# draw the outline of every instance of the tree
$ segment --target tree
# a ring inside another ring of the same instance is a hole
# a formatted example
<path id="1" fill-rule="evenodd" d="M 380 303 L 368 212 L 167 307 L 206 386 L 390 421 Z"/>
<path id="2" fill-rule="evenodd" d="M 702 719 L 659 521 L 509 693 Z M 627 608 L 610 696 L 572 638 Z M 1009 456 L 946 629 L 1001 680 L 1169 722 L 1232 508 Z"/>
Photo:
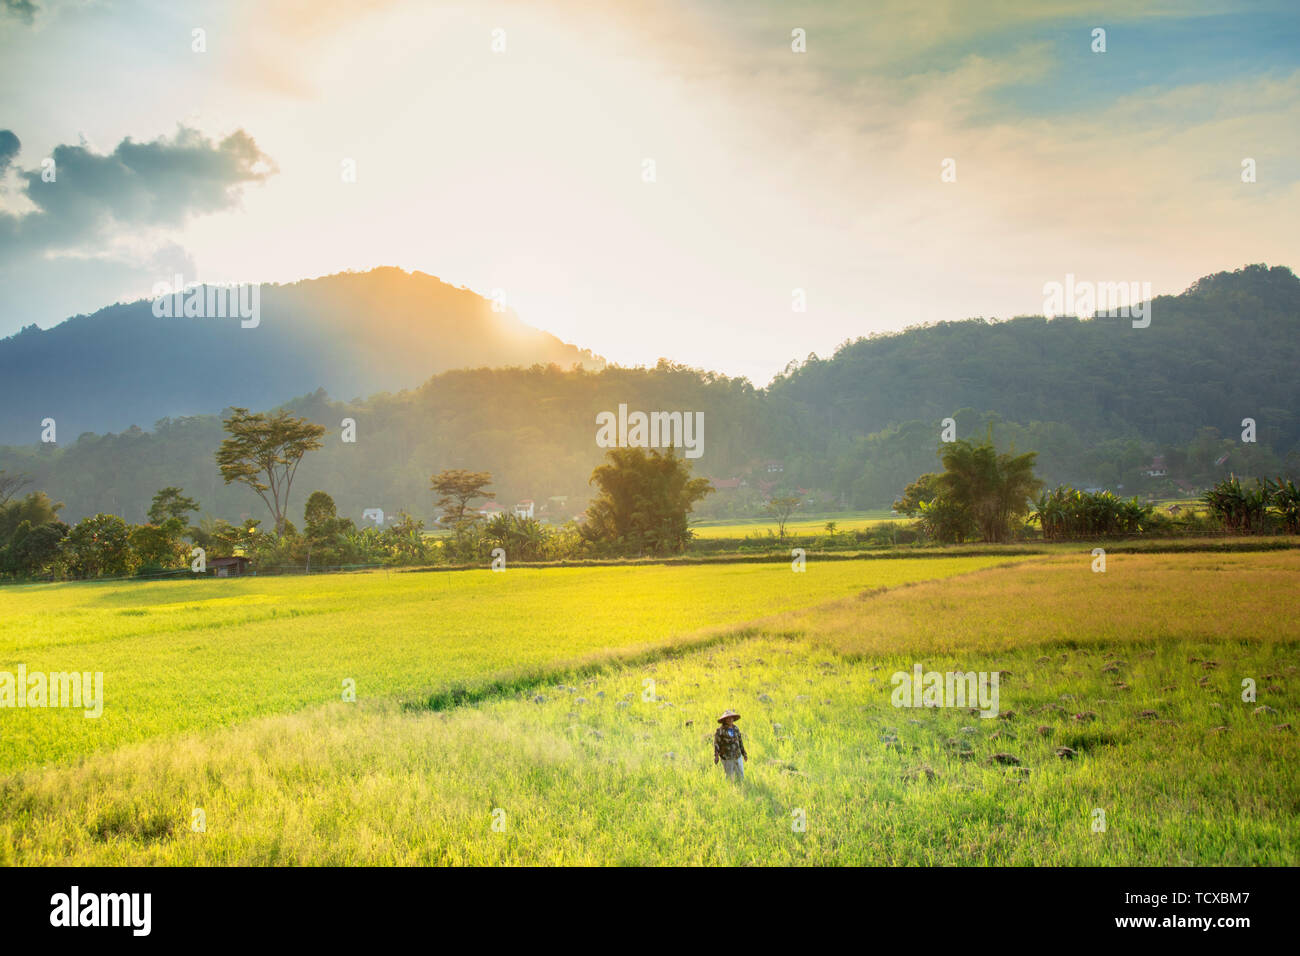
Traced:
<path id="1" fill-rule="evenodd" d="M 1292 534 L 1300 533 L 1300 490 L 1293 481 L 1285 480 L 1280 476 L 1276 479 L 1266 481 L 1266 490 L 1270 510 L 1279 517 L 1286 532 Z"/>
<path id="2" fill-rule="evenodd" d="M 179 519 L 184 526 L 188 524 L 187 513 L 200 511 L 198 503 L 194 499 L 184 496 L 181 488 L 170 486 L 157 492 L 147 513 L 150 524 L 161 526 L 169 519 Z"/>
<path id="3" fill-rule="evenodd" d="M 502 513 L 489 521 L 484 529 L 483 544 L 489 556 L 491 549 L 502 548 L 510 561 L 537 561 L 545 557 L 546 535 L 540 522 L 533 518 L 521 517 L 512 514 Z"/>
<path id="4" fill-rule="evenodd" d="M 960 543 L 974 536 L 976 532 L 975 524 L 968 508 L 942 493 L 931 499 L 918 502 L 917 512 L 921 529 L 927 537 L 934 541 L 942 543 Z"/>
<path id="5" fill-rule="evenodd" d="M 798 496 L 786 495 L 773 497 L 766 505 L 766 510 L 778 520 L 778 537 L 784 540 L 786 523 L 802 499 Z"/>
<path id="6" fill-rule="evenodd" d="M 0 550 L 4 570 L 8 573 L 23 576 L 37 575 L 50 570 L 60 558 L 60 545 L 70 530 L 67 524 L 60 521 L 47 522 L 33 526 L 28 520 L 23 520 L 15 531 L 7 547 Z"/>
<path id="7" fill-rule="evenodd" d="M 240 526 L 233 525 L 224 519 L 208 517 L 193 529 L 194 543 L 202 547 L 213 556 L 228 556 L 237 554 L 250 555 L 255 551 L 260 540 L 268 536 L 259 531 L 260 520 L 251 520 Z"/>
<path id="8" fill-rule="evenodd" d="M 335 503 L 331 496 L 322 491 L 315 491 L 308 498 L 304 511 L 304 519 L 307 536 L 312 537 L 321 537 L 333 534 L 337 531 L 337 512 Z"/>
<path id="9" fill-rule="evenodd" d="M 380 533 L 381 544 L 388 553 L 390 564 L 415 564 L 424 563 L 429 560 L 429 548 L 423 532 L 424 522 L 415 520 L 407 512 L 400 512 L 397 521 Z"/>
<path id="10" fill-rule="evenodd" d="M 487 497 L 493 494 L 487 487 L 492 481 L 491 472 L 474 472 L 458 469 L 442 471 L 431 478 L 431 489 L 440 496 L 435 506 L 441 510 L 441 520 L 459 531 L 467 522 L 471 523 L 481 516 L 471 511 L 468 504 L 475 498 Z"/>
<path id="11" fill-rule="evenodd" d="M 1029 514 L 1029 499 L 1044 485 L 1032 472 L 1037 453 L 1031 452 L 1022 455 L 998 454 L 990 440 L 976 446 L 965 439 L 947 443 L 941 453 L 945 470 L 938 481 L 943 497 L 968 511 L 985 542 L 1001 542 L 1010 537 L 1014 520 Z"/>
<path id="12" fill-rule="evenodd" d="M 244 408 L 232 408 L 232 415 L 223 421 L 223 426 L 230 436 L 223 441 L 216 457 L 225 484 L 242 483 L 253 489 L 267 505 L 275 521 L 277 535 L 283 534 L 292 483 L 298 467 L 307 451 L 320 449 L 325 428 L 293 416 L 283 409 L 272 416 L 264 413 L 251 414 Z"/>
<path id="13" fill-rule="evenodd" d="M 309 497 L 304 510 L 306 557 L 309 566 L 314 555 L 317 565 L 344 564 L 349 551 L 349 534 L 355 530 L 353 523 L 350 519 L 339 519 L 335 504 L 331 496 L 322 491 L 315 491 Z"/>
<path id="14" fill-rule="evenodd" d="M 74 526 L 63 540 L 62 548 L 71 573 L 77 577 L 118 576 L 129 574 L 137 564 L 130 543 L 130 533 L 126 522 L 116 515 L 100 513 L 84 519 Z"/>
<path id="15" fill-rule="evenodd" d="M 674 553 L 682 551 L 690 537 L 687 516 L 695 504 L 714 490 L 706 478 L 690 478 L 690 465 L 686 460 L 677 458 L 671 448 L 667 454 L 634 446 L 607 450 L 605 463 L 593 470 L 590 482 L 598 487 L 599 493 L 588 508 L 583 534 L 587 540 L 637 552 Z"/>
<path id="16" fill-rule="evenodd" d="M 926 473 L 907 485 L 901 498 L 895 500 L 892 507 L 895 512 L 912 518 L 921 510 L 920 506 L 924 503 L 933 502 L 940 494 L 939 475 L 935 473 Z"/>
<path id="17" fill-rule="evenodd" d="M 57 521 L 57 513 L 63 506 L 62 502 L 54 502 L 44 492 L 36 491 L 28 494 L 22 499 L 10 502 L 0 507 L 0 542 L 8 541 L 22 521 L 27 521 L 34 527 L 47 523 Z"/>
<path id="18" fill-rule="evenodd" d="M 1256 479 L 1256 486 L 1252 489 L 1243 487 L 1239 479 L 1233 474 L 1227 479 L 1220 481 L 1202 495 L 1202 501 L 1206 504 L 1211 515 L 1221 522 L 1226 531 L 1250 533 L 1261 530 L 1268 508 L 1270 487 Z"/>
<path id="19" fill-rule="evenodd" d="M 187 553 L 180 540 L 177 532 L 181 522 L 179 518 L 169 518 L 161 525 L 150 524 L 137 526 L 131 529 L 129 539 L 131 547 L 139 561 L 141 568 L 159 570 L 176 568 L 184 565 Z"/>
<path id="20" fill-rule="evenodd" d="M 0 507 L 7 505 L 13 497 L 31 482 L 30 478 L 23 473 L 11 474 L 0 468 Z"/>
<path id="21" fill-rule="evenodd" d="M 1135 534 L 1149 526 L 1154 506 L 1141 504 L 1136 497 L 1127 501 L 1108 491 L 1083 492 L 1062 484 L 1052 491 L 1040 494 L 1030 518 L 1040 523 L 1045 541 L 1060 538 L 1081 538 L 1115 534 Z"/>

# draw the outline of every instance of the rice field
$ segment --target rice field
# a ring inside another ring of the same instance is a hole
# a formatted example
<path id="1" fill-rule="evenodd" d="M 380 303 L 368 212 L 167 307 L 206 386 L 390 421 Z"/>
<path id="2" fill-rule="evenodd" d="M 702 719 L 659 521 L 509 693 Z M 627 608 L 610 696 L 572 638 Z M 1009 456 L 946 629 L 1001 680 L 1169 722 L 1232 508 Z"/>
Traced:
<path id="1" fill-rule="evenodd" d="M 865 530 L 888 521 L 909 522 L 907 518 L 894 515 L 888 509 L 875 511 L 835 513 L 811 517 L 795 516 L 788 520 L 785 527 L 787 536 L 802 537 L 827 535 L 826 524 L 832 521 L 836 524 L 836 533 L 841 533 Z M 726 521 L 692 523 L 691 528 L 695 537 L 702 539 L 732 539 L 774 536 L 778 533 L 778 522 L 770 517 L 749 519 L 738 519 Z"/>
<path id="2" fill-rule="evenodd" d="M 388 691 L 118 745 L 46 768 L 29 765 L 0 777 L 0 863 L 284 864 L 1185 865 L 1294 865 L 1300 862 L 1300 781 L 1294 728 L 1300 663 L 1300 554 L 1292 553 L 1114 555 L 1103 575 L 1090 571 L 1090 555 L 1052 555 L 1002 567 L 966 563 L 973 573 L 895 583 L 870 593 L 776 607 L 781 586 L 743 577 L 766 601 L 765 618 L 693 647 L 684 642 L 499 687 L 485 699 L 436 709 Z M 963 707 L 894 707 L 892 674 L 927 669 L 1001 673 L 999 718 L 983 718 Z M 744 784 L 731 784 L 713 764 L 709 740 L 718 712 L 739 709 L 750 757 Z M 643 622 L 623 612 L 630 649 Z M 1255 700 L 1242 700 L 1246 680 L 1254 682 Z M 677 585 L 714 589 L 689 578 Z"/>
<path id="3" fill-rule="evenodd" d="M 788 563 L 759 565 L 562 568 L 268 577 L 162 582 L 71 583 L 0 589 L 0 672 L 102 672 L 105 702 L 101 717 L 88 719 L 75 709 L 0 709 L 0 773 L 76 757 L 101 749 L 184 730 L 222 728 L 259 715 L 290 712 L 341 698 L 347 680 L 359 699 L 459 693 L 623 654 L 705 639 L 715 630 L 739 627 L 754 619 L 870 589 L 896 586 L 987 567 L 1001 559 L 946 559 L 830 562 L 797 575 Z"/>

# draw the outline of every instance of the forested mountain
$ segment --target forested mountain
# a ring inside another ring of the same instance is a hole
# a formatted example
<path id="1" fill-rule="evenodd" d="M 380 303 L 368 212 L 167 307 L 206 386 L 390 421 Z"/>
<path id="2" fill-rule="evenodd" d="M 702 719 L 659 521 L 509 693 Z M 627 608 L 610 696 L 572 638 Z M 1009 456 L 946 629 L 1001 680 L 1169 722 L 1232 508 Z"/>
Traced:
<path id="1" fill-rule="evenodd" d="M 811 359 L 770 384 L 766 396 L 786 417 L 784 455 L 805 464 L 796 471 L 806 479 L 824 462 L 836 470 L 836 488 L 880 501 L 886 490 L 865 471 L 880 473 L 890 455 L 870 435 L 906 422 L 924 423 L 914 442 L 897 439 L 889 444 L 912 448 L 922 441 L 929 462 L 932 424 L 962 408 L 988 410 L 993 418 L 1025 425 L 998 429 L 999 436 L 1025 450 L 1038 450 L 1045 470 L 1080 483 L 1120 485 L 1156 453 L 1166 451 L 1171 477 L 1181 470 L 1192 478 L 1209 476 L 1200 463 L 1179 460 L 1217 447 L 1211 428 L 1233 445 L 1223 469 L 1273 469 L 1281 463 L 1263 452 L 1295 456 L 1300 438 L 1300 281 L 1288 268 L 1257 265 L 1204 277 L 1181 295 L 1155 297 L 1148 328 L 1134 328 L 1130 318 L 1024 317 L 1000 322 L 972 319 L 870 337 L 843 345 L 830 360 Z M 1240 443 L 1243 418 L 1257 422 L 1257 445 Z M 967 438 L 988 416 L 968 416 L 960 435 Z M 896 474 L 912 470 L 915 458 Z M 1229 452 L 1224 445 L 1210 460 Z"/>
<path id="2" fill-rule="evenodd" d="M 1001 322 L 973 319 L 862 339 L 841 347 L 831 360 L 812 360 L 774 382 L 768 391 L 776 401 L 799 409 L 801 420 L 817 431 L 799 430 L 810 442 L 844 433 L 869 433 L 896 422 L 943 418 L 959 407 L 991 408 L 1010 421 L 1063 421 L 1089 441 L 1134 434 L 1158 441 L 1184 440 L 1197 428 L 1209 425 L 1230 433 L 1247 415 L 1260 422 L 1270 442 L 1291 445 L 1300 439 L 1296 376 L 1300 365 L 1300 281 L 1289 269 L 1257 267 L 1202 278 L 1183 295 L 1155 297 L 1150 327 L 1134 328 L 1129 318 L 1023 317 Z"/>
<path id="3" fill-rule="evenodd" d="M 318 488 L 333 494 L 343 514 L 357 519 L 366 506 L 432 516 L 431 473 L 446 468 L 490 470 L 502 505 L 569 495 L 568 512 L 575 511 L 603 451 L 596 443 L 596 413 L 618 409 L 703 411 L 703 456 L 693 462 L 695 473 L 746 484 L 709 497 L 697 513 L 746 513 L 774 488 L 805 488 L 819 500 L 816 508 L 887 506 L 921 472 L 935 468 L 941 419 L 955 417 L 958 437 L 983 437 L 991 426 L 998 445 L 1039 452 L 1039 473 L 1049 481 L 1135 492 L 1202 486 L 1224 475 L 1300 475 L 1300 281 L 1286 268 L 1253 267 L 1203 278 L 1182 295 L 1156 298 L 1149 328 L 1134 329 L 1129 319 L 1028 318 L 944 323 L 846 343 L 829 360 L 812 358 L 759 391 L 748 382 L 661 362 L 655 368 L 587 370 L 546 367 L 463 370 L 438 374 L 412 391 L 341 403 L 310 389 L 286 406 L 328 428 L 324 448 L 306 456 L 295 485 L 295 510 Z M 255 495 L 221 485 L 213 456 L 223 436 L 218 415 L 164 418 L 151 430 L 69 439 L 60 424 L 60 444 L 0 448 L 0 469 L 27 473 L 37 487 L 65 502 L 68 519 L 106 510 L 140 522 L 155 490 L 168 485 L 182 486 L 211 513 L 232 519 L 265 510 Z M 204 379 L 206 391 L 223 405 L 243 404 L 220 377 Z M 1258 442 L 1241 442 L 1242 418 L 1255 419 Z M 343 418 L 356 419 L 356 443 L 341 441 Z M 142 392 L 153 361 L 136 361 Z"/>
<path id="4" fill-rule="evenodd" d="M 168 417 L 215 413 L 230 405 L 262 409 L 323 387 L 335 396 L 352 397 L 416 387 L 436 372 L 465 367 L 548 364 L 603 367 L 600 358 L 523 324 L 511 311 L 494 312 L 487 299 L 424 274 L 385 268 L 260 288 L 259 316 L 247 326 L 237 317 L 155 317 L 152 300 L 115 305 L 44 330 L 31 326 L 0 342 L 0 444 L 37 442 L 43 419 L 54 418 L 59 439 L 68 443 L 84 432 L 116 431 Z"/>

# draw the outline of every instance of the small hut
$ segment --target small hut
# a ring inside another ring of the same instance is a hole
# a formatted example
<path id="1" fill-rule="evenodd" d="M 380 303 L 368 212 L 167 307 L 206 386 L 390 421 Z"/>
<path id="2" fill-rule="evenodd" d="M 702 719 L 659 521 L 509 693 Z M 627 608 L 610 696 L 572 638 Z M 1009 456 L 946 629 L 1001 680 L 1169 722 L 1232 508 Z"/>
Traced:
<path id="1" fill-rule="evenodd" d="M 207 563 L 208 567 L 216 577 L 224 577 L 241 576 L 245 574 L 250 559 L 243 556 L 230 556 L 210 559 Z"/>

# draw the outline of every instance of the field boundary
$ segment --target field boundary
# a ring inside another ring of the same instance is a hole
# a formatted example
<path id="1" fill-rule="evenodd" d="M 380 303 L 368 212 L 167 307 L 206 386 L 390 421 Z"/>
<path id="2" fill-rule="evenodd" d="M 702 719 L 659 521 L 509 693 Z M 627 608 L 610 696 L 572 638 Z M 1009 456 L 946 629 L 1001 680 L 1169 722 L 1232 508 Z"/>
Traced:
<path id="1" fill-rule="evenodd" d="M 1093 547 L 1105 546 L 1108 553 L 1245 553 L 1300 549 L 1300 536 L 1233 537 L 1212 541 L 1180 541 L 1176 539 L 1149 539 L 1138 537 L 1104 538 L 1065 542 L 1039 542 L 1004 545 L 963 545 L 909 549 L 805 551 L 806 561 L 845 561 L 985 557 L 1019 557 L 1076 553 L 1088 555 Z M 751 553 L 596 559 L 567 559 L 545 562 L 513 561 L 508 567 L 542 569 L 557 568 L 617 567 L 735 564 L 782 564 L 792 559 L 786 550 Z M 486 569 L 488 564 L 459 564 L 391 568 L 392 573 L 431 573 Z"/>
<path id="2" fill-rule="evenodd" d="M 1239 536 L 1216 533 L 1193 541 L 1137 536 L 1104 537 L 1074 541 L 1038 541 L 1001 545 L 976 544 L 887 549 L 818 551 L 805 549 L 805 560 L 818 562 L 981 557 L 1020 557 L 1062 554 L 1087 554 L 1095 547 L 1104 547 L 1109 554 L 1250 553 L 1300 549 L 1300 536 Z M 139 575 L 82 579 L 28 579 L 0 580 L 0 589 L 133 582 L 148 583 L 203 580 L 235 580 L 242 578 L 353 574 L 383 571 L 390 574 L 459 572 L 490 569 L 487 563 L 414 566 L 348 565 L 313 570 L 286 566 L 251 572 L 234 578 L 218 579 L 210 574 L 196 574 L 182 569 Z M 564 559 L 553 561 L 511 561 L 510 568 L 518 569 L 679 566 L 746 564 L 781 564 L 791 561 L 789 549 L 748 553 L 732 552 L 652 557 Z"/>

